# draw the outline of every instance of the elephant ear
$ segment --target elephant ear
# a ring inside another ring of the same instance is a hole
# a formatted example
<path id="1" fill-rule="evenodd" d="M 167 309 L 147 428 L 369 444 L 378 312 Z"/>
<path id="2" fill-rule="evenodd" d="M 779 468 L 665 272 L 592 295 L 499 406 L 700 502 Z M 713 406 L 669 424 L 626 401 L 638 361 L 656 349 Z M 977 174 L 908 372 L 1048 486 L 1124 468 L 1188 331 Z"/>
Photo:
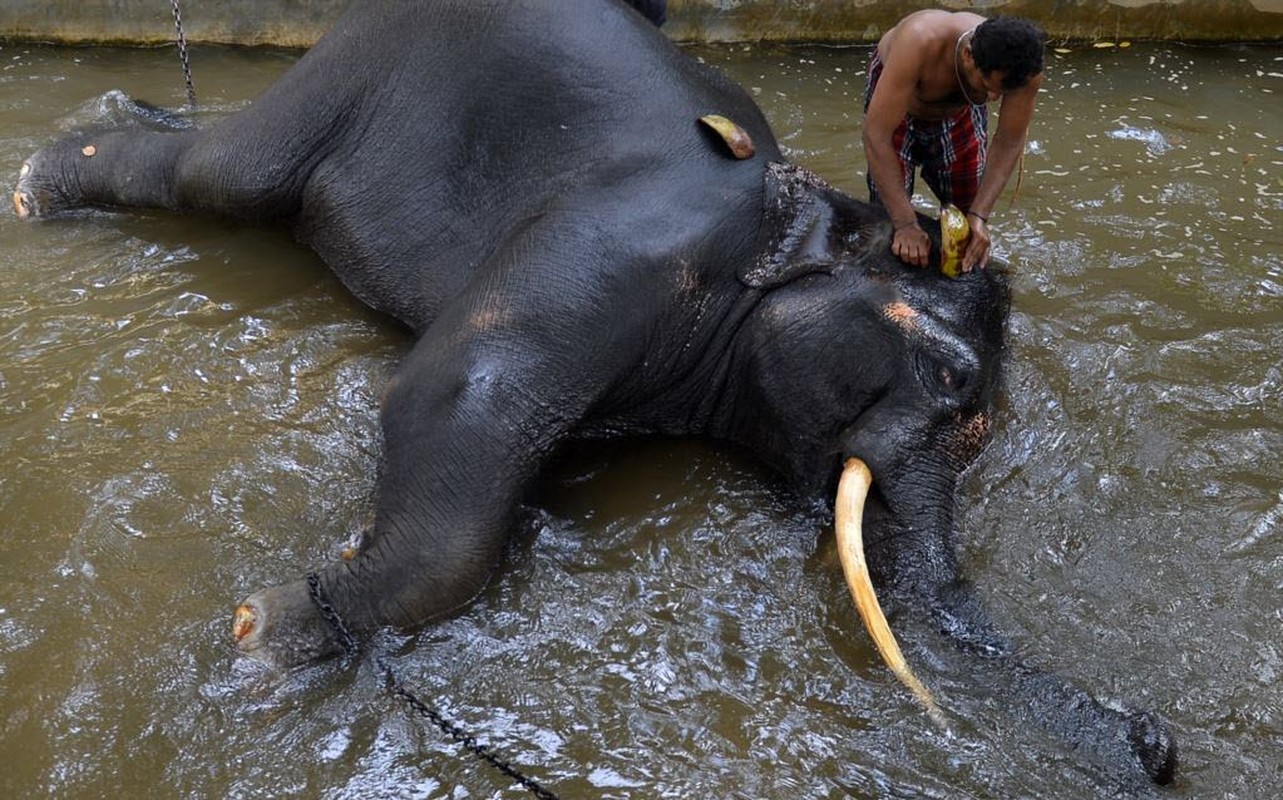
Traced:
<path id="1" fill-rule="evenodd" d="M 833 197 L 840 194 L 814 173 L 795 165 L 773 162 L 767 165 L 764 174 L 765 184 L 763 218 L 756 249 L 757 258 L 743 267 L 738 274 L 740 281 L 749 287 L 767 289 L 782 285 L 805 274 L 830 271 L 840 255 L 850 250 L 852 244 L 844 234 L 848 226 L 839 223 L 840 215 L 833 202 Z"/>

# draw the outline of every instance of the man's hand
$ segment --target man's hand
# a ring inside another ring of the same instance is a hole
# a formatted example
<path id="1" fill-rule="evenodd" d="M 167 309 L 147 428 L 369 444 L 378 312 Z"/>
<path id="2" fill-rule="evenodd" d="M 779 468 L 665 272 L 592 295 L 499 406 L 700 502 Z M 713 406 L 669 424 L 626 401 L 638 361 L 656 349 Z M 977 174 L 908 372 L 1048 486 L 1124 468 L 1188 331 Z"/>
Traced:
<path id="1" fill-rule="evenodd" d="M 929 261 L 931 245 L 930 239 L 924 230 L 915 222 L 895 227 L 891 249 L 893 254 L 902 261 L 915 266 L 926 267 Z M 986 233 L 986 253 L 988 239 Z"/>
<path id="2" fill-rule="evenodd" d="M 990 251 L 991 239 L 985 220 L 977 214 L 968 213 L 967 218 L 970 228 L 970 235 L 967 247 L 963 255 L 961 269 L 964 274 L 977 267 L 983 270 L 986 266 Z"/>

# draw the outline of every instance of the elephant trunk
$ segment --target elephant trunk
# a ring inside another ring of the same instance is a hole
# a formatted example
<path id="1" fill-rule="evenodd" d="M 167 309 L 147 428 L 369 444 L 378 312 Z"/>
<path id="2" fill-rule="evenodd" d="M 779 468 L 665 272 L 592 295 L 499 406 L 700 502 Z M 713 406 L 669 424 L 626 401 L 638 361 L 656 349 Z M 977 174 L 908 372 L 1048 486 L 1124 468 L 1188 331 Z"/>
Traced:
<path id="1" fill-rule="evenodd" d="M 1154 713 L 1125 707 L 1111 708 L 1062 678 L 1027 664 L 1013 654 L 1011 645 L 997 632 L 968 586 L 955 574 L 943 581 L 939 574 L 898 577 L 909 582 L 911 596 L 925 599 L 934 622 L 964 651 L 979 656 L 995 674 L 993 685 L 1011 687 L 1017 698 L 1048 731 L 1106 764 L 1133 763 L 1158 785 L 1172 782 L 1178 763 L 1176 741 L 1166 721 Z M 943 726 L 945 717 L 937 700 L 912 671 L 902 655 L 875 596 L 864 555 L 861 518 L 873 476 L 859 458 L 849 458 L 844 469 L 835 506 L 835 525 L 840 558 L 850 591 L 874 643 L 893 673 L 919 698 L 934 721 Z"/>

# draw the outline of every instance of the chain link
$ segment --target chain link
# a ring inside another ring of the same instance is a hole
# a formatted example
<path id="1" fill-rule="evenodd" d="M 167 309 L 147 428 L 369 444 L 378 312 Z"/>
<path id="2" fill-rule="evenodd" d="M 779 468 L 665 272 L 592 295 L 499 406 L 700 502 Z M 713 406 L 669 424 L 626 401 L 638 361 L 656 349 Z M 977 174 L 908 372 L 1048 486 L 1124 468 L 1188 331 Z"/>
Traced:
<path id="1" fill-rule="evenodd" d="M 172 0 L 173 15 L 177 37 L 177 45 L 184 76 L 189 106 L 196 106 L 196 96 L 190 66 L 188 50 L 181 19 L 179 0 Z"/>
<path id="2" fill-rule="evenodd" d="M 310 598 L 318 612 L 330 627 L 346 657 L 354 656 L 359 651 L 359 646 L 334 607 L 327 601 L 317 573 L 309 573 L 306 577 Z"/>
<path id="3" fill-rule="evenodd" d="M 509 762 L 497 755 L 489 748 L 433 707 L 428 705 L 407 689 L 381 655 L 374 659 L 393 695 L 430 722 L 455 742 L 506 776 L 514 780 L 541 800 L 559 800 L 557 795 L 523 773 Z M 346 657 L 352 657 L 358 652 L 359 646 L 335 608 L 329 603 L 316 573 L 309 573 L 306 578 L 310 598 L 318 612 L 330 627 Z"/>

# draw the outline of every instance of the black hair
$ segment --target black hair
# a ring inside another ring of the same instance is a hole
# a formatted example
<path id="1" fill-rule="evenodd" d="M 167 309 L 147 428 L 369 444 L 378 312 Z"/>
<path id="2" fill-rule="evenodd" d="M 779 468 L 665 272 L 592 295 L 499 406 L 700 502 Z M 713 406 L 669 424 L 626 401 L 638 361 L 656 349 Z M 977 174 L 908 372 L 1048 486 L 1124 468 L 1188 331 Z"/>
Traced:
<path id="1" fill-rule="evenodd" d="M 998 16 L 984 21 L 975 30 L 970 44 L 973 60 L 982 73 L 986 75 L 995 70 L 1003 72 L 1003 87 L 1010 90 L 1022 87 L 1044 70 L 1044 49 L 1045 33 L 1032 22 L 1018 17 Z"/>
<path id="2" fill-rule="evenodd" d="M 657 27 L 662 26 L 666 20 L 667 8 L 667 0 L 626 0 L 629 4 L 637 10 Z"/>

